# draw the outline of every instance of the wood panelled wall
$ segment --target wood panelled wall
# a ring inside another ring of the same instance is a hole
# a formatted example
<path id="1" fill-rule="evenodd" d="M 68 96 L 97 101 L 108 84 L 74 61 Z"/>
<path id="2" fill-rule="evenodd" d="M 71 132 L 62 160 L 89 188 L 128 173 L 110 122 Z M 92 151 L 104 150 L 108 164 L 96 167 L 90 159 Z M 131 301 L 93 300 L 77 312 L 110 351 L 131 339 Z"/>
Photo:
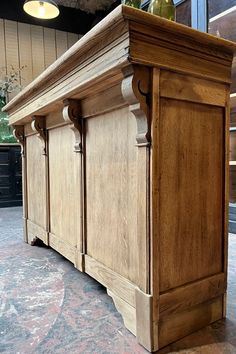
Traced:
<path id="1" fill-rule="evenodd" d="M 77 34 L 65 32 L 45 27 L 16 22 L 8 20 L 0 19 L 0 64 L 1 76 L 10 72 L 12 65 L 16 70 L 24 65 L 24 69 L 21 71 L 20 84 L 22 88 L 26 86 L 46 68 L 65 52 L 69 48 L 81 37 Z M 9 95 L 9 99 L 11 99 L 18 92 L 15 92 Z"/>

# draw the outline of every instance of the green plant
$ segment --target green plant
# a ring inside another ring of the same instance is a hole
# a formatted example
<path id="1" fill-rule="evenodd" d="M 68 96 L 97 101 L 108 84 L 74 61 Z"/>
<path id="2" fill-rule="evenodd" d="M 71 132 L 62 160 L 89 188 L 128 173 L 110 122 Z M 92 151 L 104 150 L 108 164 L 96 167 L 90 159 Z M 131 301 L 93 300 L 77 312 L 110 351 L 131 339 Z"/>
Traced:
<path id="1" fill-rule="evenodd" d="M 20 69 L 16 69 L 12 66 L 11 65 L 9 72 L 8 70 L 8 74 L 6 74 L 6 68 L 4 68 L 4 67 L 0 69 L 0 143 L 15 143 L 16 141 L 12 133 L 12 128 L 8 126 L 9 122 L 8 116 L 4 111 L 3 113 L 2 109 L 7 102 L 8 100 L 8 94 L 21 89 L 20 80 L 20 74 L 23 69 L 24 69 L 23 65 Z"/>
<path id="2" fill-rule="evenodd" d="M 20 80 L 20 74 L 21 72 L 24 68 L 24 66 L 18 69 L 16 69 L 12 66 L 10 66 L 10 69 L 6 75 L 6 68 L 4 67 L 3 66 L 0 70 L 0 96 L 3 97 L 8 98 L 8 94 L 21 89 Z"/>

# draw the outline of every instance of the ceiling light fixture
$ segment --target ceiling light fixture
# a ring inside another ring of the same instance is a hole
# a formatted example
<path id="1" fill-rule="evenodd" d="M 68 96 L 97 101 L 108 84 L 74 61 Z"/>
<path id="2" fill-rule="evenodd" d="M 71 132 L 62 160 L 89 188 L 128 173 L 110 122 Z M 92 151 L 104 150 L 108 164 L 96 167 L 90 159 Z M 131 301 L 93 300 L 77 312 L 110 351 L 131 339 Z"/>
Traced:
<path id="1" fill-rule="evenodd" d="M 44 0 L 40 1 L 36 0 L 26 0 L 23 6 L 24 11 L 28 14 L 34 17 L 42 19 L 51 19 L 57 17 L 59 14 L 59 9 L 56 3 L 52 0 Z"/>

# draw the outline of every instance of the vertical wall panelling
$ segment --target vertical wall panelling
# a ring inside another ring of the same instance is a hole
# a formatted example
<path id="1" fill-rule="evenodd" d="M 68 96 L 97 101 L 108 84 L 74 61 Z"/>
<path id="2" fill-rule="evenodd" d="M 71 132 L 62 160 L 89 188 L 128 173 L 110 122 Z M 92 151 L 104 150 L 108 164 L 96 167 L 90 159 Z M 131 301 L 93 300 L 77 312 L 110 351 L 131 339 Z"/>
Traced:
<path id="1" fill-rule="evenodd" d="M 45 68 L 44 57 L 44 42 L 43 31 L 43 27 L 39 26 L 31 25 L 31 31 L 32 51 L 32 58 L 33 76 L 34 78 L 38 76 L 44 69 Z"/>
<path id="2" fill-rule="evenodd" d="M 0 59 L 0 69 L 2 73 L 2 69 L 6 66 L 6 62 L 5 47 L 5 39 L 4 26 L 4 22 L 1 18 L 0 21 L 0 54 L 1 52 Z"/>
<path id="3" fill-rule="evenodd" d="M 15 67 L 17 67 L 19 63 L 18 42 L 17 22 L 16 22 L 5 20 L 5 38 L 6 56 L 6 60 L 7 68 L 8 72 L 11 68 L 11 64 Z"/>
<path id="4" fill-rule="evenodd" d="M 21 23 L 18 23 L 18 30 L 19 52 L 19 67 L 24 67 L 21 72 L 21 86 L 24 87 L 29 84 L 32 80 L 33 79 L 32 64 L 32 53 L 31 38 L 31 34 L 29 30 L 29 25 Z"/>
<path id="5" fill-rule="evenodd" d="M 75 43 L 78 41 L 79 37 L 77 34 L 71 33 L 67 33 L 67 37 L 68 47 L 69 48 Z"/>
<path id="6" fill-rule="evenodd" d="M 66 51 L 68 47 L 67 38 L 67 34 L 68 33 L 57 30 L 56 31 L 56 44 L 57 58 L 59 57 Z"/>
<path id="7" fill-rule="evenodd" d="M 7 73 L 9 74 L 12 69 L 13 66 L 15 68 L 13 69 L 18 69 L 19 65 L 19 60 L 18 39 L 18 35 L 17 22 L 5 20 L 5 39 L 6 57 L 6 61 Z M 13 93 L 9 93 L 9 99 L 11 99 L 17 92 Z"/>
<path id="8" fill-rule="evenodd" d="M 21 89 L 25 87 L 69 48 L 77 41 L 79 37 L 77 34 L 60 31 L 44 27 L 22 23 L 18 23 L 13 21 L 0 19 L 0 77 L 10 72 L 12 65 L 16 71 L 23 66 L 24 68 L 20 74 L 20 81 Z M 18 92 L 14 92 L 9 95 L 9 99 L 13 98 Z"/>
<path id="9" fill-rule="evenodd" d="M 57 57 L 56 54 L 56 44 L 55 31 L 54 29 L 44 28 L 44 52 L 45 66 L 47 67 L 55 61 Z"/>

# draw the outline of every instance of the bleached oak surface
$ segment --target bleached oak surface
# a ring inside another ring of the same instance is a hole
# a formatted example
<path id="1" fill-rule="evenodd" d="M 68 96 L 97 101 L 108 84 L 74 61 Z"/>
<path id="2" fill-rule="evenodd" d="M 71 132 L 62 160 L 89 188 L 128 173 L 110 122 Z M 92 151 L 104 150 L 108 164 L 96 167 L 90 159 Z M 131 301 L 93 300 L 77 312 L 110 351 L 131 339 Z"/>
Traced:
<path id="1" fill-rule="evenodd" d="M 156 350 L 196 330 L 225 316 L 227 269 L 228 179 L 229 153 L 228 135 L 229 125 L 229 92 L 232 58 L 236 48 L 234 44 L 126 6 L 119 6 L 61 57 L 6 106 L 17 137 L 23 146 L 24 160 L 26 239 L 41 238 L 75 264 L 78 269 L 87 273 L 105 286 L 123 316 L 126 326 L 136 335 L 139 342 L 150 351 Z M 38 158 L 33 161 L 33 151 Z"/>

